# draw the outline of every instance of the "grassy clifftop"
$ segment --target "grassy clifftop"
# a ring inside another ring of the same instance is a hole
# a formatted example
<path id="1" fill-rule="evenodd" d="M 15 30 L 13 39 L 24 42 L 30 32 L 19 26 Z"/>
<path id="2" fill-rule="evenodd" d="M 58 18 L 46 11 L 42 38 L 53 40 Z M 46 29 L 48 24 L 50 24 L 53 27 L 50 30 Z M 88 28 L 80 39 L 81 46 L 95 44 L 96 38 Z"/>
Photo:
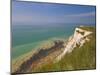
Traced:
<path id="1" fill-rule="evenodd" d="M 45 65 L 40 68 L 36 69 L 38 70 L 33 71 L 35 70 L 32 71 L 37 72 L 52 71 L 57 71 L 72 70 L 79 70 L 83 69 L 81 70 L 88 69 L 95 69 L 96 67 L 96 40 L 95 33 L 96 35 L 95 31 L 95 27 L 80 27 L 78 28 L 84 29 L 90 31 L 94 32 L 93 33 L 93 34 L 89 36 L 90 40 L 90 41 L 85 43 L 82 47 L 78 48 L 80 47 L 76 47 L 72 52 L 73 53 L 66 54 L 60 61 L 56 63 L 52 63 L 48 64 Z"/>

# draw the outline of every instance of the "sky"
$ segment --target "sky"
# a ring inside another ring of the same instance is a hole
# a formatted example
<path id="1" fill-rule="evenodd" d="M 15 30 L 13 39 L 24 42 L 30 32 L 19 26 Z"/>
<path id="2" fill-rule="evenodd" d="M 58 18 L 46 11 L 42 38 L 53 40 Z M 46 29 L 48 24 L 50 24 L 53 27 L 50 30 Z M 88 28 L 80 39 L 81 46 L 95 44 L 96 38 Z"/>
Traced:
<path id="1" fill-rule="evenodd" d="M 76 24 L 95 24 L 95 15 L 96 17 L 95 13 L 96 14 L 95 10 L 96 10 L 95 6 L 88 6 L 78 5 L 66 4 L 62 4 L 48 3 L 44 3 L 28 2 L 22 2 L 13 0 L 12 3 L 12 24 L 15 25 L 39 25 L 55 23 L 61 23 Z"/>

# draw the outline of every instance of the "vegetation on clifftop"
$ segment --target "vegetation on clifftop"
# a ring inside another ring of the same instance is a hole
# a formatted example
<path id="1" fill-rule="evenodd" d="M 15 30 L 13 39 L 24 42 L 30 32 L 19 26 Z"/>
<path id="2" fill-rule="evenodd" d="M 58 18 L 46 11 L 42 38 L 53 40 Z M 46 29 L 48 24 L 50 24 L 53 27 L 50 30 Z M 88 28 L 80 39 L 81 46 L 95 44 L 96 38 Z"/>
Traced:
<path id="1" fill-rule="evenodd" d="M 85 43 L 82 47 L 78 48 L 80 47 L 76 47 L 72 52 L 73 53 L 66 54 L 60 61 L 56 63 L 52 63 L 48 64 L 45 65 L 40 68 L 39 68 L 36 70 L 34 71 L 33 69 L 33 72 L 43 72 L 54 71 L 58 71 L 73 70 L 80 70 L 91 69 L 95 69 L 96 67 L 96 40 L 95 33 L 96 35 L 95 31 L 95 27 L 79 27 L 86 30 L 92 31 L 93 33 L 90 37 L 89 35 L 90 41 Z"/>

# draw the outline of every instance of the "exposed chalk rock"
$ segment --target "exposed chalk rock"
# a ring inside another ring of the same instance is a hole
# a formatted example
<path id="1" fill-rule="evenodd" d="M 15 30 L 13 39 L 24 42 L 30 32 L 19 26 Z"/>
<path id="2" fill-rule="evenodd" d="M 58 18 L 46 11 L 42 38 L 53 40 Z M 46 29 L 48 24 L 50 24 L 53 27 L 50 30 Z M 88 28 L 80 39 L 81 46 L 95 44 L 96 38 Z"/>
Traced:
<path id="1" fill-rule="evenodd" d="M 85 42 L 91 40 L 87 37 L 91 34 L 92 34 L 92 32 L 85 30 L 84 30 L 80 28 L 76 28 L 74 32 L 74 35 L 73 36 L 69 38 L 64 50 L 56 59 L 56 61 L 57 61 L 61 60 L 62 56 L 63 58 L 67 52 L 68 53 L 72 52 L 75 47 L 79 46 L 79 47 L 83 46 Z"/>

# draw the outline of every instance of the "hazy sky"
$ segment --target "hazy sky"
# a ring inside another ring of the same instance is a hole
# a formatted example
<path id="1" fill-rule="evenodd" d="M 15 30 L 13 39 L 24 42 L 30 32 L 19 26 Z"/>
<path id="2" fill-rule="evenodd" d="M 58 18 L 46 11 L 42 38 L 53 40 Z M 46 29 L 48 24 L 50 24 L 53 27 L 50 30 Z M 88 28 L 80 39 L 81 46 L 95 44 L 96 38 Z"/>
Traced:
<path id="1" fill-rule="evenodd" d="M 53 23 L 65 23 L 80 24 L 95 24 L 95 6 L 82 6 L 76 5 L 60 4 L 56 4 L 40 3 L 26 2 L 22 2 L 14 1 L 12 3 L 12 24 L 15 25 L 35 25 L 40 24 L 38 25 Z"/>

